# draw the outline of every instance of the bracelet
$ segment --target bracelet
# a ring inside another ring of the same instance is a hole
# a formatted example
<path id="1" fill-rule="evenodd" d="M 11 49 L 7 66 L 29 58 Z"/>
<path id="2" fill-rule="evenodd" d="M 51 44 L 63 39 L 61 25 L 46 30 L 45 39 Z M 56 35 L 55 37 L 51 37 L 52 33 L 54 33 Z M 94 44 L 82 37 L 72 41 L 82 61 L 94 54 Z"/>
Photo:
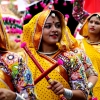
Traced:
<path id="1" fill-rule="evenodd" d="M 94 83 L 90 82 L 88 84 L 88 89 L 92 89 L 93 88 L 93 84 Z"/>
<path id="2" fill-rule="evenodd" d="M 72 90 L 71 90 L 64 88 L 64 95 L 66 99 L 71 99 L 73 97 L 73 93 Z"/>
<path id="3" fill-rule="evenodd" d="M 17 93 L 16 94 L 16 99 L 14 100 L 25 100 L 22 96 Z"/>

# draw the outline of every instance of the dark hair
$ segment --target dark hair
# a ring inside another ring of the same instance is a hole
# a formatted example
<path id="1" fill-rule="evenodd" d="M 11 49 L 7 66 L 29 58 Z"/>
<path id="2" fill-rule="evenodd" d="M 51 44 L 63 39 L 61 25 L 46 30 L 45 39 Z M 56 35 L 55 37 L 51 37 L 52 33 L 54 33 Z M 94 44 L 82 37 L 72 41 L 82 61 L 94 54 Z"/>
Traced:
<path id="1" fill-rule="evenodd" d="M 100 16 L 97 14 L 93 14 L 92 16 L 88 18 L 88 22 L 93 16 L 96 16 L 100 21 Z"/>

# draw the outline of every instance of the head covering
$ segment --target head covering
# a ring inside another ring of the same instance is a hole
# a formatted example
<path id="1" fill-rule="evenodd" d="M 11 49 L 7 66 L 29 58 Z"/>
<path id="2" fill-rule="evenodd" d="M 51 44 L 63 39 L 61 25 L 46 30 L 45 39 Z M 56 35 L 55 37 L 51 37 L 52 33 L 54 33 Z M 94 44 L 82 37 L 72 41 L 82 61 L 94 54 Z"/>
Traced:
<path id="1" fill-rule="evenodd" d="M 92 16 L 98 14 L 96 15 L 100 16 L 100 13 L 95 13 L 93 14 L 92 14 L 88 17 L 87 18 L 83 24 L 83 25 L 79 33 L 81 35 L 84 37 L 88 37 L 90 33 L 88 31 L 88 19 L 92 17 Z"/>
<path id="2" fill-rule="evenodd" d="M 3 23 L 1 15 L 0 16 L 0 50 L 8 50 L 9 49 L 9 45 L 7 36 Z"/>
<path id="3" fill-rule="evenodd" d="M 42 33 L 44 25 L 48 17 L 52 11 L 58 15 L 60 19 L 61 23 L 62 31 L 62 37 L 59 43 L 57 43 L 58 46 L 61 50 L 63 46 L 65 50 L 65 46 L 67 49 L 70 49 L 71 46 L 69 45 L 74 45 L 72 46 L 76 47 L 76 42 L 73 41 L 72 43 L 70 40 L 71 38 L 68 37 L 71 35 L 71 32 L 69 36 L 68 33 L 69 32 L 70 32 L 68 28 L 65 24 L 64 16 L 59 11 L 55 10 L 47 9 L 49 10 L 45 10 L 37 14 L 25 25 L 23 27 L 22 41 L 27 43 L 27 45 L 29 48 L 33 48 L 34 46 L 35 50 L 39 50 L 40 45 L 42 36 L 43 33 Z"/>

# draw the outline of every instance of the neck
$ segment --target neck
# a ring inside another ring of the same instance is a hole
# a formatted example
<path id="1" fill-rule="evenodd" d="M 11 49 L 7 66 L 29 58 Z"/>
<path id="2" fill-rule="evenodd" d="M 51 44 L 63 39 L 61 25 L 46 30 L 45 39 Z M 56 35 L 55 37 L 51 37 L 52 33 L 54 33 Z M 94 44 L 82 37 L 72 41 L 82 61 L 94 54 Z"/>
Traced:
<path id="1" fill-rule="evenodd" d="M 43 46 L 42 44 L 39 51 L 42 52 L 46 52 L 44 53 L 48 52 L 46 53 L 50 52 L 53 52 L 57 50 L 58 50 L 58 49 L 57 45 L 47 45 L 43 44 Z"/>
<path id="2" fill-rule="evenodd" d="M 100 42 L 100 36 L 99 35 L 97 36 L 91 36 L 87 39 L 91 42 Z"/>

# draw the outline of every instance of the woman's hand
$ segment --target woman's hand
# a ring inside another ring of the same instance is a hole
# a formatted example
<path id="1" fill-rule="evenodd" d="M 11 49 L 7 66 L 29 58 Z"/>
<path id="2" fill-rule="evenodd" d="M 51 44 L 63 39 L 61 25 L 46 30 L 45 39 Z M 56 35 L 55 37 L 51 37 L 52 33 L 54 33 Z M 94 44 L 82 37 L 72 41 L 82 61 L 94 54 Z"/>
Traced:
<path id="1" fill-rule="evenodd" d="M 10 90 L 2 88 L 0 88 L 0 100 L 15 100 L 16 98 L 16 93 Z"/>
<path id="2" fill-rule="evenodd" d="M 64 94 L 64 89 L 63 85 L 59 82 L 55 80 L 54 80 L 49 84 L 51 85 L 46 88 L 53 90 L 52 91 L 57 95 Z"/>

